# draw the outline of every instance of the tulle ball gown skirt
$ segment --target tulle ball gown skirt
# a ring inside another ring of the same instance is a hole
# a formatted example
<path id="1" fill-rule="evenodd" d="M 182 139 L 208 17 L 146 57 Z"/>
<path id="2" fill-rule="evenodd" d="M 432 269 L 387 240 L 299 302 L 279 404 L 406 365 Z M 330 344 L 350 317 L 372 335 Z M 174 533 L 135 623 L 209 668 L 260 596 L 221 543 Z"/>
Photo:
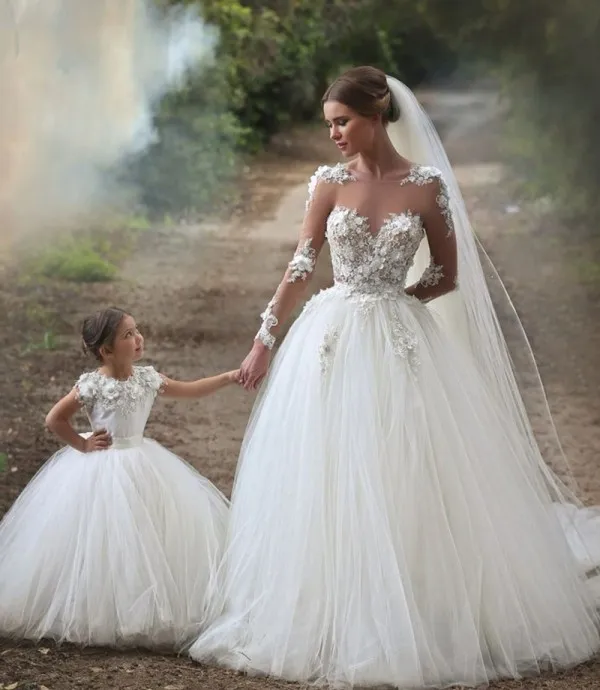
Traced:
<path id="1" fill-rule="evenodd" d="M 227 528 L 228 504 L 217 489 L 182 460 L 150 439 L 142 440 L 132 448 L 116 448 L 84 455 L 72 449 L 62 450 L 41 469 L 0 524 L 0 634 L 35 639 L 45 637 L 87 645 L 166 647 L 178 649 L 197 635 L 204 623 Z"/>
<path id="2" fill-rule="evenodd" d="M 469 358 L 445 338 L 429 310 L 412 299 L 350 299 L 337 287 L 321 292 L 309 303 L 284 340 L 248 425 L 234 490 L 227 548 L 221 573 L 220 615 L 189 649 L 193 658 L 255 673 L 335 686 L 443 687 L 451 684 L 476 685 L 497 677 L 534 673 L 545 667 L 566 667 L 590 657 L 600 646 L 594 604 L 545 490 L 523 453 L 530 452 L 521 432 L 502 419 Z"/>

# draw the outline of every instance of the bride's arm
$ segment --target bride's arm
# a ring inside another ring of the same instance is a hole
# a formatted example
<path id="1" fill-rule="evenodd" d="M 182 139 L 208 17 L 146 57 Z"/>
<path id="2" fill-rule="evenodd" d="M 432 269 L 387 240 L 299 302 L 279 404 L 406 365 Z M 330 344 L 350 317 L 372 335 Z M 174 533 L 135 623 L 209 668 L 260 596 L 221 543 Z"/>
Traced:
<path id="1" fill-rule="evenodd" d="M 431 259 L 429 266 L 425 270 L 417 283 L 408 287 L 406 292 L 424 302 L 428 302 L 454 290 L 457 284 L 457 253 L 456 240 L 446 184 L 439 178 L 426 186 L 426 190 L 429 197 L 425 210 L 421 214 L 429 246 Z"/>
<path id="2" fill-rule="evenodd" d="M 254 389 L 263 379 L 268 367 L 271 351 L 282 326 L 289 317 L 305 291 L 316 265 L 317 258 L 324 243 L 327 219 L 335 203 L 335 185 L 324 181 L 319 181 L 310 197 L 296 250 L 273 297 L 261 315 L 262 324 L 255 337 L 253 348 L 242 364 L 241 369 L 241 382 L 246 389 Z"/>

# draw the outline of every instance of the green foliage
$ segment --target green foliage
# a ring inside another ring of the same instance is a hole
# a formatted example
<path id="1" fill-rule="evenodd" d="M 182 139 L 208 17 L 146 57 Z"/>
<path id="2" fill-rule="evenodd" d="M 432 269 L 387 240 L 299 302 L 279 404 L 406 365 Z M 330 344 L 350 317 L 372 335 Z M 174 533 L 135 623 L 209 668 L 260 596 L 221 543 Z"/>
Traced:
<path id="1" fill-rule="evenodd" d="M 600 128 L 597 123 L 600 115 L 600 92 L 596 87 L 600 69 L 600 4 L 595 0 L 570 0 L 564 3 L 547 0 L 464 0 L 460 3 L 449 3 L 445 0 L 421 0 L 421 10 L 436 32 L 447 40 L 467 58 L 483 58 L 498 67 L 512 110 L 508 125 L 510 151 L 517 161 L 531 194 L 551 193 L 564 208 L 577 215 L 600 218 L 600 197 L 597 192 L 600 181 Z"/>
<path id="2" fill-rule="evenodd" d="M 56 336 L 54 332 L 50 330 L 44 332 L 39 340 L 30 341 L 23 351 L 23 354 L 29 354 L 36 351 L 42 350 L 51 351 L 57 349 L 58 344 Z"/>
<path id="3" fill-rule="evenodd" d="M 0 473 L 6 471 L 8 464 L 8 457 L 6 453 L 0 453 Z"/>
<path id="4" fill-rule="evenodd" d="M 33 282 L 35 287 L 33 291 L 29 290 L 24 292 L 27 296 L 21 308 L 22 324 L 21 330 L 25 339 L 25 343 L 21 351 L 21 355 L 28 355 L 42 350 L 47 351 L 56 350 L 59 346 L 59 341 L 56 332 L 59 321 L 59 314 L 48 305 L 40 301 L 39 284 L 39 278 L 31 275 L 27 276 L 20 275 L 20 282 L 23 287 Z"/>
<path id="5" fill-rule="evenodd" d="M 76 282 L 102 282 L 112 280 L 116 273 L 116 267 L 97 252 L 94 248 L 79 240 L 73 240 L 47 250 L 37 257 L 35 264 L 36 271 L 44 277 Z"/>
<path id="6" fill-rule="evenodd" d="M 194 113 L 192 106 L 175 104 L 171 109 L 164 108 L 157 121 L 162 136 L 142 157 L 132 163 L 131 169 L 141 190 L 141 201 L 154 216 L 180 212 L 189 208 L 212 210 L 219 199 L 219 191 L 234 174 L 236 166 L 236 149 L 240 149 L 245 137 L 245 131 L 231 113 L 224 113 L 219 116 L 207 113 Z"/>
<path id="7" fill-rule="evenodd" d="M 86 230 L 77 231 L 70 236 L 44 244 L 32 257 L 29 267 L 28 278 L 37 280 L 45 278 L 81 283 L 98 282 L 105 282 L 113 280 L 117 273 L 117 265 L 128 256 L 140 232 L 146 232 L 150 226 L 148 219 L 140 214 L 122 217 L 113 216 L 105 218 L 104 222 Z"/>
<path id="8" fill-rule="evenodd" d="M 241 0 L 172 0 L 161 0 L 162 5 L 184 4 L 197 6 L 207 23 L 218 27 L 220 39 L 214 65 L 207 66 L 179 93 L 166 98 L 156 118 L 159 141 L 140 158 L 131 162 L 129 173 L 141 187 L 144 204 L 155 214 L 175 213 L 190 209 L 211 211 L 228 181 L 234 176 L 239 155 L 257 151 L 271 135 L 287 125 L 317 117 L 321 97 L 330 78 L 350 64 L 374 64 L 394 73 L 410 83 L 418 81 L 442 65 L 452 64 L 453 58 L 445 44 L 437 40 L 409 0 L 392 3 L 382 0 Z"/>
<path id="9" fill-rule="evenodd" d="M 579 283 L 590 286 L 600 287 L 600 262 L 596 261 L 590 257 L 590 252 L 587 246 L 585 256 L 580 253 L 575 258 L 565 257 L 565 263 L 567 270 L 571 273 L 574 280 Z"/>

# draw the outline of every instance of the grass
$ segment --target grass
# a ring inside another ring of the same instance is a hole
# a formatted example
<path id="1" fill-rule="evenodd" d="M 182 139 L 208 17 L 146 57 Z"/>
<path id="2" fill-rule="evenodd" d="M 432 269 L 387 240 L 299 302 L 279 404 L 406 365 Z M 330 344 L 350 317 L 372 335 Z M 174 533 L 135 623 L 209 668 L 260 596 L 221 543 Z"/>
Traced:
<path id="1" fill-rule="evenodd" d="M 55 333 L 51 330 L 46 330 L 43 334 L 40 340 L 30 342 L 24 349 L 23 354 L 28 354 L 39 350 L 52 351 L 57 349 L 58 345 L 57 339 Z"/>
<path id="2" fill-rule="evenodd" d="M 48 307 L 48 295 L 54 294 L 55 289 L 64 290 L 56 283 L 67 282 L 78 284 L 89 283 L 101 283 L 114 280 L 117 276 L 120 264 L 127 259 L 139 240 L 140 234 L 150 229 L 151 225 L 146 216 L 131 216 L 110 217 L 94 227 L 52 238 L 32 250 L 24 247 L 18 279 L 22 298 L 20 308 L 21 315 L 24 319 L 23 332 L 25 336 L 20 355 L 26 356 L 44 351 L 49 352 L 59 349 L 61 343 L 57 335 L 61 330 L 62 326 L 56 309 Z"/>
<path id="3" fill-rule="evenodd" d="M 26 336 L 26 343 L 21 351 L 22 356 L 41 351 L 53 351 L 59 348 L 57 333 L 58 322 L 57 317 L 57 312 L 52 308 L 40 303 L 37 290 L 35 290 L 25 298 L 20 307 L 21 315 L 25 317 L 21 322 L 22 326 L 22 331 Z M 31 279 L 30 284 L 36 284 Z"/>
<path id="4" fill-rule="evenodd" d="M 131 252 L 140 233 L 151 229 L 150 221 L 143 215 L 114 216 L 106 220 L 102 225 L 79 231 L 53 241 L 52 245 L 46 245 L 36 252 L 31 261 L 29 273 L 32 279 L 45 278 L 80 283 L 106 282 L 114 280 L 118 272 L 118 266 Z"/>
<path id="5" fill-rule="evenodd" d="M 117 267 L 92 247 L 74 240 L 68 244 L 47 250 L 37 258 L 35 272 L 45 277 L 74 282 L 104 282 L 113 280 L 117 272 Z"/>
<path id="6" fill-rule="evenodd" d="M 589 259 L 584 259 L 582 258 L 572 263 L 572 269 L 578 282 L 588 285 L 600 285 L 600 262 Z"/>

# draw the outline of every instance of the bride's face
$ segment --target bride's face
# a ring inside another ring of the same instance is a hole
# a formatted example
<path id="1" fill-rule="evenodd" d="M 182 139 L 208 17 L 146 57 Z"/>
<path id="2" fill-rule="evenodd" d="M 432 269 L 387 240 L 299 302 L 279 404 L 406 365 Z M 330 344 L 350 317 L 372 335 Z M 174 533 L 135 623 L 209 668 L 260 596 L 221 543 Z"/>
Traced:
<path id="1" fill-rule="evenodd" d="M 372 148 L 378 120 L 377 116 L 371 117 L 362 116 L 338 101 L 325 101 L 323 108 L 324 118 L 329 130 L 331 138 L 345 157 L 350 157 Z"/>

